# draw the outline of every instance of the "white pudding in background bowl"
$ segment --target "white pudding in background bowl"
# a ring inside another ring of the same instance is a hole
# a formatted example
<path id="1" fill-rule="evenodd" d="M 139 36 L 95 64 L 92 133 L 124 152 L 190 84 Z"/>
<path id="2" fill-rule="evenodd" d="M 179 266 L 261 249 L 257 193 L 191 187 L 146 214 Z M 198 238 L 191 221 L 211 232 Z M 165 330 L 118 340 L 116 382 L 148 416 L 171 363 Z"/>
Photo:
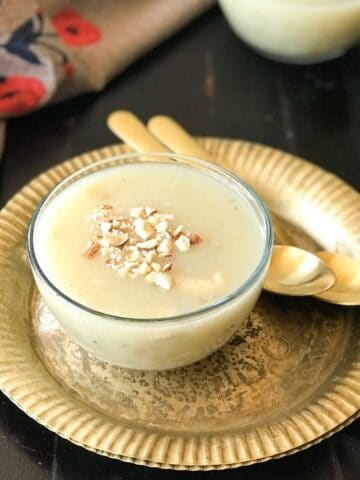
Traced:
<path id="1" fill-rule="evenodd" d="M 199 360 L 222 346 L 250 313 L 260 293 L 271 251 L 272 233 L 267 211 L 256 194 L 237 177 L 217 166 L 203 161 L 175 155 L 134 155 L 121 156 L 93 164 L 77 172 L 63 181 L 48 194 L 33 216 L 28 232 L 28 254 L 38 288 L 48 307 L 64 328 L 80 345 L 101 359 L 124 367 L 147 370 L 176 368 Z"/>
<path id="2" fill-rule="evenodd" d="M 264 55 L 279 61 L 302 64 L 308 64 L 320 62 L 341 56 L 360 39 L 360 0 L 218 0 L 227 19 L 235 32 L 246 42 Z"/>

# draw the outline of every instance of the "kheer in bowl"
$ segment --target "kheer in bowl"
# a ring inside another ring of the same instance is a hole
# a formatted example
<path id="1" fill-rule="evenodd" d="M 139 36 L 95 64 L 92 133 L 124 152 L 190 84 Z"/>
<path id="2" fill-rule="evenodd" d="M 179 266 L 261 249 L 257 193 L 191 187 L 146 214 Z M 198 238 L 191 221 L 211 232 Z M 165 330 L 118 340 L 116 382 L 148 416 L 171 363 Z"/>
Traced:
<path id="1" fill-rule="evenodd" d="M 68 334 L 84 348 L 102 360 L 128 368 L 150 370 L 177 368 L 200 360 L 222 346 L 234 333 L 252 310 L 260 293 L 269 262 L 273 238 L 268 212 L 255 192 L 235 175 L 216 165 L 205 161 L 173 154 L 126 154 L 92 164 L 68 177 L 51 190 L 35 211 L 28 230 L 27 249 L 36 284 L 46 304 Z"/>

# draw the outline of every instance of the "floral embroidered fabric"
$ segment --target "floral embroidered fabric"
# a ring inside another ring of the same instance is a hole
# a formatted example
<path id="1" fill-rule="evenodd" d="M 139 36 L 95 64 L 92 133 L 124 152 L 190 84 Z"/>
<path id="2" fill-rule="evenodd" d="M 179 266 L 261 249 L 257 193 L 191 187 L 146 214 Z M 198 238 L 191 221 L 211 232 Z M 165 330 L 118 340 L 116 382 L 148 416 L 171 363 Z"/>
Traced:
<path id="1" fill-rule="evenodd" d="M 104 0 L 100 2 L 51 0 L 0 0 L 0 119 L 29 113 L 49 102 L 57 101 L 84 91 L 99 90 L 115 75 L 142 54 L 210 6 L 214 0 L 133 0 L 129 2 L 114 0 Z"/>

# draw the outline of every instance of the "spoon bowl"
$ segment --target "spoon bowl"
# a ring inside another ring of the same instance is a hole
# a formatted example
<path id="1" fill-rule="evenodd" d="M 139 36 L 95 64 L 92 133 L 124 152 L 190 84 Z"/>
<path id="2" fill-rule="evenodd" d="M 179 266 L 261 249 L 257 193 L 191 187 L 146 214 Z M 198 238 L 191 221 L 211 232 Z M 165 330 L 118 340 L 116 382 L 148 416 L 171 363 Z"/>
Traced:
<path id="1" fill-rule="evenodd" d="M 325 262 L 315 255 L 302 249 L 292 246 L 274 245 L 269 270 L 263 286 L 267 290 L 274 293 L 292 296 L 306 296 L 315 294 L 330 289 L 335 283 L 335 275 Z"/>
<path id="2" fill-rule="evenodd" d="M 319 258 L 328 265 L 335 274 L 336 277 L 336 281 L 333 287 L 329 290 L 316 294 L 315 297 L 321 300 L 336 304 L 347 305 L 360 305 L 360 264 L 355 260 L 347 256 L 324 251 L 315 253 Z"/>

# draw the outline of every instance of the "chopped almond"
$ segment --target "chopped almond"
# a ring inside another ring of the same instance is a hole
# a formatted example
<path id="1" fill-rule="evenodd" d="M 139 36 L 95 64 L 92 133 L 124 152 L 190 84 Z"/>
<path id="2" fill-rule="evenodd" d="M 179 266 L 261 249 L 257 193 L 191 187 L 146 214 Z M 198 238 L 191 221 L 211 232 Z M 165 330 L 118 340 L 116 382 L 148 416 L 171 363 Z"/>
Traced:
<path id="1" fill-rule="evenodd" d="M 145 241 L 137 243 L 138 248 L 149 250 L 155 248 L 159 243 L 157 239 L 156 238 Z"/>
<path id="2" fill-rule="evenodd" d="M 167 263 L 162 267 L 162 271 L 165 272 L 170 271 L 172 268 L 172 264 L 173 263 L 169 262 Z"/>
<path id="3" fill-rule="evenodd" d="M 167 290 L 172 287 L 172 279 L 169 273 L 172 269 L 174 257 L 173 252 L 175 246 L 180 252 L 187 252 L 191 246 L 199 244 L 202 240 L 198 234 L 186 232 L 181 224 L 175 228 L 169 225 L 174 216 L 167 213 L 159 213 L 157 209 L 150 207 L 139 207 L 131 208 L 128 216 L 117 215 L 112 205 L 104 204 L 98 206 L 91 216 L 93 223 L 91 227 L 96 237 L 88 243 L 84 256 L 91 259 L 99 252 L 104 259 L 106 267 L 116 270 L 121 277 L 133 279 L 142 276 L 152 284 Z M 215 281 L 219 282 L 221 280 L 216 276 Z"/>
<path id="4" fill-rule="evenodd" d="M 151 268 L 144 260 L 139 266 L 137 269 L 138 274 L 142 276 L 147 275 L 150 271 L 151 273 Z"/>
<path id="5" fill-rule="evenodd" d="M 160 254 L 164 254 L 166 255 L 170 253 L 172 249 L 172 241 L 167 239 L 165 239 L 158 245 L 157 250 L 157 252 Z"/>
<path id="6" fill-rule="evenodd" d="M 150 283 L 155 284 L 156 280 L 157 273 L 153 271 L 150 272 L 150 273 L 145 276 L 146 280 Z"/>
<path id="7" fill-rule="evenodd" d="M 168 290 L 171 288 L 172 284 L 172 279 L 169 274 L 165 273 L 157 273 L 156 276 L 155 281 L 155 285 L 156 285 L 164 289 Z"/>
<path id="8" fill-rule="evenodd" d="M 155 229 L 157 232 L 162 233 L 166 232 L 168 228 L 168 222 L 165 220 L 161 220 L 157 225 L 156 223 Z"/>
<path id="9" fill-rule="evenodd" d="M 145 207 L 145 215 L 148 217 L 156 213 L 157 213 L 158 210 L 154 208 L 149 207 Z"/>
<path id="10" fill-rule="evenodd" d="M 144 214 L 144 208 L 142 207 L 135 207 L 130 209 L 130 216 L 135 218 L 139 218 L 143 216 Z"/>
<path id="11" fill-rule="evenodd" d="M 129 253 L 127 256 L 127 260 L 131 262 L 136 262 L 142 258 L 142 256 L 139 250 L 135 247 L 135 249 L 129 252 Z"/>
<path id="12" fill-rule="evenodd" d="M 88 243 L 88 244 L 86 249 L 83 254 L 86 258 L 92 258 L 97 254 L 100 249 L 100 247 L 99 243 L 92 240 Z"/>
<path id="13" fill-rule="evenodd" d="M 195 245 L 200 243 L 202 239 L 201 238 L 197 233 L 191 233 L 188 235 L 190 242 L 191 245 Z"/>
<path id="14" fill-rule="evenodd" d="M 140 218 L 136 218 L 133 223 L 134 229 L 136 234 L 143 240 L 148 240 L 154 234 L 154 230 L 150 223 Z"/>
<path id="15" fill-rule="evenodd" d="M 112 205 L 108 204 L 100 204 L 98 208 L 107 210 L 111 210 L 115 208 Z"/>
<path id="16" fill-rule="evenodd" d="M 190 239 L 185 235 L 183 234 L 179 236 L 179 237 L 175 242 L 176 247 L 182 252 L 188 251 L 190 248 Z"/>
<path id="17" fill-rule="evenodd" d="M 104 239 L 109 242 L 109 245 L 115 247 L 124 245 L 129 239 L 129 235 L 127 233 L 120 231 L 116 232 L 110 232 L 105 235 L 104 234 Z"/>
<path id="18" fill-rule="evenodd" d="M 161 219 L 156 215 L 152 215 L 148 217 L 147 220 L 151 225 L 156 225 L 161 222 Z"/>
<path id="19" fill-rule="evenodd" d="M 178 226 L 173 232 L 172 230 L 172 238 L 175 240 L 182 234 L 183 230 L 183 226 L 182 225 Z"/>
<path id="20" fill-rule="evenodd" d="M 160 272 L 161 268 L 161 265 L 160 264 L 156 262 L 152 262 L 150 265 L 152 269 L 156 272 Z"/>
<path id="21" fill-rule="evenodd" d="M 113 227 L 113 226 L 112 222 L 108 221 L 101 221 L 100 224 L 100 229 L 103 235 L 104 234 L 109 233 Z"/>

